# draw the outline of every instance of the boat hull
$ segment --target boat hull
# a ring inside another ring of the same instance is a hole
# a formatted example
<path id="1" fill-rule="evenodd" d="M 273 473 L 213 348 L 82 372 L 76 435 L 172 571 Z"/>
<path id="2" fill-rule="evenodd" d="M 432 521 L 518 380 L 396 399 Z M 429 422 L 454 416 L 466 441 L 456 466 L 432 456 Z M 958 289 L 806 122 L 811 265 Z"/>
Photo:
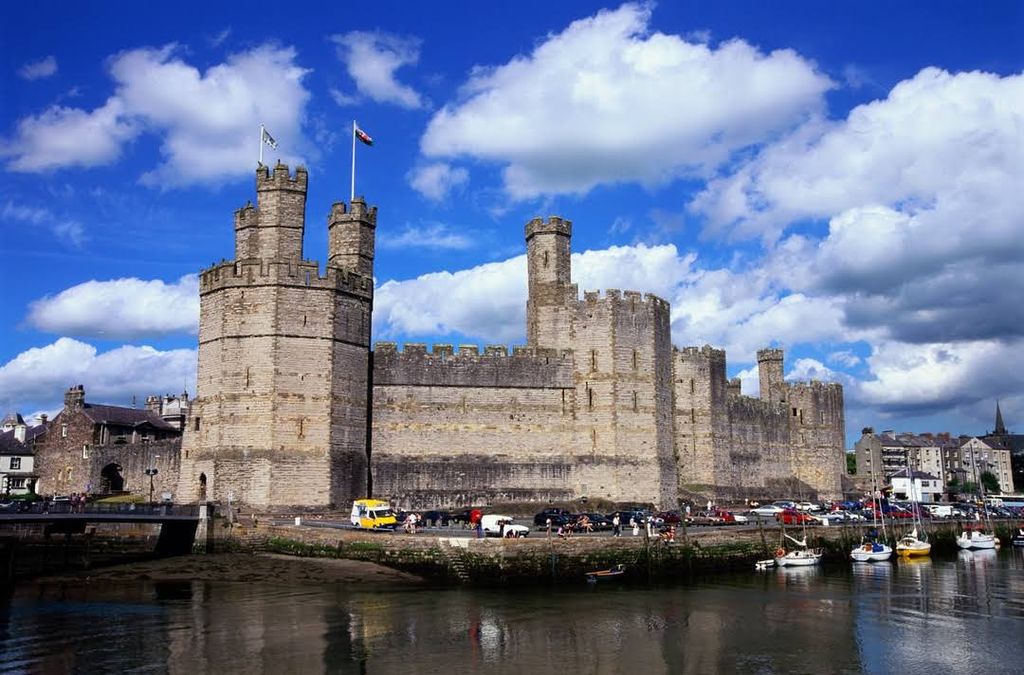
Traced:
<path id="1" fill-rule="evenodd" d="M 861 546 L 851 551 L 850 557 L 855 562 L 882 562 L 890 560 L 894 550 L 887 546 L 883 546 L 881 551 L 865 550 Z"/>
<path id="2" fill-rule="evenodd" d="M 966 550 L 984 550 L 996 548 L 996 538 L 991 535 L 974 535 L 976 536 L 966 537 L 962 536 L 957 538 L 957 543 L 960 548 Z"/>
<path id="3" fill-rule="evenodd" d="M 795 556 L 791 554 L 775 558 L 776 565 L 780 567 L 797 567 L 818 565 L 821 559 L 821 554 L 810 554 Z"/>
<path id="4" fill-rule="evenodd" d="M 898 544 L 896 550 L 897 554 L 904 557 L 922 557 L 930 555 L 931 546 L 930 543 L 924 542 L 918 542 L 914 544 Z"/>

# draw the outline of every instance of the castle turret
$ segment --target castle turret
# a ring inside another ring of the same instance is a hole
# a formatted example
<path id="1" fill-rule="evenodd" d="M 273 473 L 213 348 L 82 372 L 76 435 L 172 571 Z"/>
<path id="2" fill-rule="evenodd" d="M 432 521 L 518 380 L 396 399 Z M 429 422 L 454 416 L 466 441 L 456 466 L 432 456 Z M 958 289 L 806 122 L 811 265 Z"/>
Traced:
<path id="1" fill-rule="evenodd" d="M 345 203 L 341 202 L 333 204 L 328 222 L 329 244 L 328 266 L 341 268 L 367 276 L 372 276 L 375 244 L 375 232 L 377 211 L 376 207 L 368 208 L 363 198 L 359 197 L 352 200 L 351 208 L 347 208 Z"/>
<path id="2" fill-rule="evenodd" d="M 784 352 L 780 349 L 764 349 L 757 352 L 760 393 L 760 398 L 765 401 L 776 402 L 785 402 L 784 363 Z"/>
<path id="3" fill-rule="evenodd" d="M 268 167 L 262 166 L 256 171 L 257 207 L 249 204 L 235 212 L 236 259 L 301 260 L 308 175 L 304 167 L 297 167 L 294 177 L 290 176 L 288 167 L 279 162 L 271 173 Z"/>
<path id="4" fill-rule="evenodd" d="M 571 221 L 553 216 L 546 220 L 536 218 L 527 223 L 525 230 L 527 244 L 528 270 L 527 337 L 528 345 L 544 347 L 567 347 L 568 328 L 562 319 L 567 306 L 577 299 L 577 289 L 571 282 L 571 260 L 570 255 Z"/>

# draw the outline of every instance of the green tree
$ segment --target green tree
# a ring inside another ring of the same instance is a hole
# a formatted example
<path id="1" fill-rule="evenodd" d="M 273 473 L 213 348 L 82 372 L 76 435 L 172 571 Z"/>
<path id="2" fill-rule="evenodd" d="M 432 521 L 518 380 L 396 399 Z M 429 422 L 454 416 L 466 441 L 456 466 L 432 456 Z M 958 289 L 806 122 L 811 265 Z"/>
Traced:
<path id="1" fill-rule="evenodd" d="M 980 478 L 982 484 L 986 492 L 990 494 L 1001 493 L 1000 485 L 997 477 L 990 471 L 985 471 L 981 473 Z"/>
<path id="2" fill-rule="evenodd" d="M 846 466 L 847 474 L 851 475 L 855 475 L 857 473 L 856 464 L 856 457 L 855 453 L 847 452 L 846 455 Z"/>

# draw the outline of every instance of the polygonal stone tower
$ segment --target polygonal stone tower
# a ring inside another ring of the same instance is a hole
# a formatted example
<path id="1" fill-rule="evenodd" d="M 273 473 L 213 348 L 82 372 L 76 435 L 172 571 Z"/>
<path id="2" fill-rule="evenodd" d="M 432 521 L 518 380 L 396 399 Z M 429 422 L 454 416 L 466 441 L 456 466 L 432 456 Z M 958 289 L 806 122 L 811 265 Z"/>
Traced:
<path id="1" fill-rule="evenodd" d="M 528 270 L 527 335 L 529 346 L 552 348 L 570 348 L 569 335 L 570 305 L 577 301 L 578 291 L 577 286 L 571 284 L 571 270 L 570 243 L 572 222 L 553 216 L 546 220 L 536 218 L 527 223 L 525 230 L 527 246 Z"/>
<path id="2" fill-rule="evenodd" d="M 261 166 L 256 174 L 257 206 L 248 205 L 235 213 L 236 259 L 212 266 L 201 273 L 198 387 L 183 441 L 179 500 L 222 500 L 261 508 L 344 505 L 366 492 L 368 374 L 375 209 L 368 210 L 363 201 L 333 205 L 329 221 L 331 250 L 327 267 L 322 275 L 317 262 L 302 259 L 307 172 L 300 166 L 291 177 L 287 166 L 279 163 L 272 172 Z"/>

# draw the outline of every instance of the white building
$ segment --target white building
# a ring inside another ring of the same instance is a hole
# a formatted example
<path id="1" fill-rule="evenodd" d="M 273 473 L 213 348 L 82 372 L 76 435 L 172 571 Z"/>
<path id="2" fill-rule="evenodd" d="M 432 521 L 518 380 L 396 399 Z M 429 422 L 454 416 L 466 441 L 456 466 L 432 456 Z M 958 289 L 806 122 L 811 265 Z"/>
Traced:
<path id="1" fill-rule="evenodd" d="M 943 501 L 943 484 L 941 479 L 931 474 L 925 472 L 902 469 L 891 477 L 893 499 L 927 503 L 934 503 Z"/>
<path id="2" fill-rule="evenodd" d="M 977 437 L 961 437 L 961 443 L 959 456 L 961 473 L 964 482 L 979 483 L 981 474 L 987 471 L 992 473 L 997 478 L 1002 493 L 1012 493 L 1014 486 L 1012 479 L 1011 460 L 1011 454 L 1009 449 L 989 444 Z"/>
<path id="3" fill-rule="evenodd" d="M 29 493 L 34 491 L 37 478 L 34 471 L 34 457 L 30 445 L 26 442 L 31 431 L 27 426 L 20 414 L 11 413 L 0 424 L 0 497 Z"/>

